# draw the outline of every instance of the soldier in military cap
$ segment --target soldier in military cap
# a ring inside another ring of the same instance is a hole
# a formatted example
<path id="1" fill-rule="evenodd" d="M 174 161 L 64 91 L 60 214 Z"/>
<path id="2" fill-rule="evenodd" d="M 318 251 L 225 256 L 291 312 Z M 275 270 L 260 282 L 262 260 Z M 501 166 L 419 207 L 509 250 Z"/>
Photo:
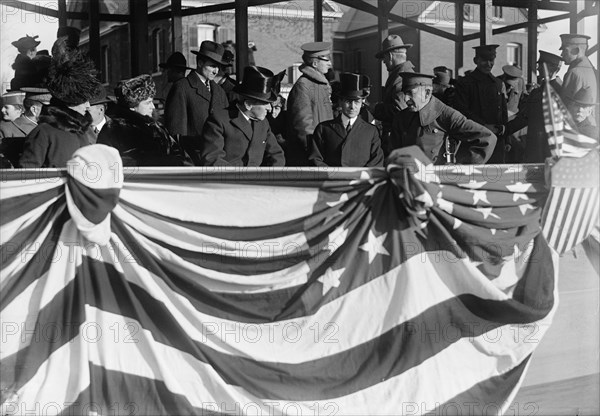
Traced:
<path id="1" fill-rule="evenodd" d="M 550 53 L 546 51 L 540 50 L 537 69 L 538 73 L 537 81 L 539 85 L 531 91 L 527 98 L 522 101 L 519 110 L 514 119 L 510 120 L 507 124 L 506 129 L 506 134 L 511 134 L 527 126 L 527 133 L 525 143 L 525 147 L 522 158 L 519 162 L 530 163 L 543 163 L 550 154 L 547 137 L 545 130 L 544 112 L 542 103 L 544 90 L 548 81 L 555 90 L 560 89 L 561 82 L 557 75 L 561 68 L 563 60 L 560 56 Z"/>
<path id="2" fill-rule="evenodd" d="M 482 164 L 487 162 L 492 154 L 496 141 L 496 136 L 487 128 L 467 118 L 459 112 L 444 104 L 433 96 L 432 75 L 413 73 L 400 73 L 403 79 L 402 87 L 405 97 L 407 107 L 395 117 L 392 125 L 391 144 L 393 149 L 416 145 L 436 164 L 454 163 L 469 164 Z M 389 156 L 389 160 L 393 160 L 395 156 L 393 151 Z"/>
<path id="3" fill-rule="evenodd" d="M 444 66 L 439 66 L 434 68 L 433 89 L 433 95 L 447 105 L 451 105 L 455 92 L 455 90 L 449 69 Z"/>
<path id="4" fill-rule="evenodd" d="M 325 75 L 332 66 L 330 58 L 331 50 L 331 44 L 327 42 L 312 42 L 301 45 L 303 52 L 302 58 L 303 63 L 299 68 L 302 75 L 293 86 L 288 97 L 288 127 L 285 146 L 286 160 L 288 166 L 306 166 L 308 162 L 307 157 L 307 136 L 313 133 L 317 125 L 322 122 L 333 118 L 333 112 L 331 98 L 331 86 Z"/>
<path id="5" fill-rule="evenodd" d="M 569 67 L 564 78 L 561 95 L 563 99 L 567 97 L 574 97 L 581 89 L 589 89 L 592 101 L 596 102 L 598 98 L 598 88 L 595 69 L 586 55 L 588 44 L 589 36 L 577 34 L 561 34 L 561 56 L 565 62 Z"/>
<path id="6" fill-rule="evenodd" d="M 472 72 L 457 80 L 455 100 L 453 106 L 468 118 L 487 127 L 497 136 L 497 143 L 489 163 L 505 163 L 505 126 L 508 120 L 506 96 L 506 90 L 503 83 L 491 73 L 496 60 L 496 50 L 499 45 L 492 44 L 490 45 L 482 45 L 474 47 L 475 51 L 474 63 L 476 67 Z"/>
<path id="7" fill-rule="evenodd" d="M 27 35 L 11 43 L 17 49 L 19 53 L 12 65 L 15 75 L 11 82 L 11 90 L 16 91 L 23 87 L 31 86 L 36 83 L 36 77 L 37 73 L 35 64 L 32 60 L 36 55 L 37 47 L 41 42 L 37 40 L 38 36 L 32 36 Z"/>
<path id="8" fill-rule="evenodd" d="M 509 117 L 516 114 L 518 111 L 519 102 L 525 89 L 525 82 L 522 76 L 522 71 L 517 65 L 504 65 L 502 68 L 503 74 L 497 77 L 504 83 L 507 95 L 507 108 Z"/>
<path id="9" fill-rule="evenodd" d="M 413 72 L 414 65 L 407 58 L 407 50 L 413 45 L 404 42 L 400 36 L 392 34 L 383 41 L 381 50 L 374 56 L 383 62 L 388 72 L 388 77 L 384 89 L 382 101 L 376 104 L 374 108 L 374 118 L 382 122 L 382 144 L 384 153 L 387 155 L 391 149 L 389 145 L 389 137 L 391 130 L 391 126 L 394 115 L 406 108 L 402 91 L 402 78 L 398 75 L 402 72 Z"/>

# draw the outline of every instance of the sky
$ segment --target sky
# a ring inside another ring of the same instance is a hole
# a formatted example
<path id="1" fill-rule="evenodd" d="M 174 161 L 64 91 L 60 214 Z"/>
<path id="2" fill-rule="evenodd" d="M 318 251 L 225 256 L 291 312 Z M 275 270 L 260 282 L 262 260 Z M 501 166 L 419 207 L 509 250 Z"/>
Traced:
<path id="1" fill-rule="evenodd" d="M 1 20 L 0 31 L 0 84 L 2 93 L 7 90 L 14 73 L 11 67 L 17 54 L 17 50 L 10 43 L 26 35 L 38 35 L 41 42 L 37 50 L 46 49 L 50 50 L 53 43 L 56 38 L 56 31 L 58 27 L 57 19 L 21 10 L 5 4 L 0 0 L 0 16 Z M 558 48 L 560 44 L 559 34 L 569 32 L 569 24 L 568 19 L 548 24 L 547 30 L 539 34 L 538 43 L 538 49 L 559 54 Z M 584 20 L 584 34 L 591 36 L 590 45 L 598 43 L 597 34 L 597 18 L 589 17 Z M 57 8 L 57 0 L 27 0 L 28 2 L 53 9 Z M 540 11 L 540 17 L 546 17 L 550 12 Z M 595 53 L 591 58 L 593 64 L 597 63 Z M 564 66 L 560 75 L 567 71 Z M 295 0 L 299 1 L 314 1 L 312 0 Z"/>

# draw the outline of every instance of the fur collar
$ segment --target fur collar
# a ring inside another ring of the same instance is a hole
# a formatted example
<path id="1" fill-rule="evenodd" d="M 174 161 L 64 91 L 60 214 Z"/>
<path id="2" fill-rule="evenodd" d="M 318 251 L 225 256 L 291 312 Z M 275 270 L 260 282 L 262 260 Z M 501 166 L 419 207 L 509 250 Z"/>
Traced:
<path id="1" fill-rule="evenodd" d="M 329 84 L 329 82 L 326 77 L 311 66 L 304 64 L 303 64 L 299 67 L 299 71 L 305 76 L 315 82 L 321 84 Z"/>
<path id="2" fill-rule="evenodd" d="M 51 105 L 43 107 L 38 123 L 39 124 L 46 123 L 58 129 L 80 135 L 84 133 L 88 129 L 92 122 L 92 118 L 87 112 L 83 115 L 65 106 Z"/>

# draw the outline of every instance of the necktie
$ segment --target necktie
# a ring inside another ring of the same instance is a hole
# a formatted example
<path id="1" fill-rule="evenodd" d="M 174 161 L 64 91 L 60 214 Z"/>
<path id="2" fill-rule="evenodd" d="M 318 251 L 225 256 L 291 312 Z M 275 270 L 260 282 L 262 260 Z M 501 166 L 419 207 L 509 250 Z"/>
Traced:
<path id="1" fill-rule="evenodd" d="M 96 136 L 99 134 L 99 129 L 95 126 L 94 125 L 93 131 Z"/>
<path id="2" fill-rule="evenodd" d="M 351 124 L 350 120 L 349 120 L 347 125 L 346 128 L 346 133 L 348 134 L 350 131 L 352 127 Z"/>
<path id="3" fill-rule="evenodd" d="M 207 79 L 205 83 L 206 86 L 209 92 L 211 91 L 210 85 L 210 81 Z"/>

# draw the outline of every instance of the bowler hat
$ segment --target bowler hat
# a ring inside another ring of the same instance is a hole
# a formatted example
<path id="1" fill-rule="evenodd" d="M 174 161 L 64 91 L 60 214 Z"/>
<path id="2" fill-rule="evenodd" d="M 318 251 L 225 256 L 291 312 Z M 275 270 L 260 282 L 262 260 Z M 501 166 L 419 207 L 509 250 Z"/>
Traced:
<path id="1" fill-rule="evenodd" d="M 594 101 L 592 92 L 590 88 L 583 88 L 578 91 L 573 97 L 566 97 L 566 101 L 572 103 L 578 104 L 578 105 L 587 107 L 597 105 L 598 103 Z"/>
<path id="2" fill-rule="evenodd" d="M 212 41 L 206 40 L 201 43 L 200 49 L 197 51 L 191 51 L 193 54 L 202 56 L 211 60 L 221 65 L 228 65 L 228 62 L 223 61 L 224 47 L 220 44 Z"/>
<path id="3" fill-rule="evenodd" d="M 368 76 L 354 73 L 340 73 L 340 85 L 337 94 L 339 98 L 348 99 L 353 99 L 366 98 L 370 93 L 370 80 Z"/>
<path id="4" fill-rule="evenodd" d="M 433 83 L 438 84 L 444 86 L 450 86 L 450 84 L 451 78 L 449 72 L 438 71 L 436 73 L 435 71 L 435 76 L 432 81 Z"/>
<path id="5" fill-rule="evenodd" d="M 331 53 L 330 48 L 331 50 L 331 43 L 327 42 L 309 42 L 311 43 L 306 43 L 301 46 L 302 51 L 303 49 L 305 57 L 316 57 L 329 55 Z"/>
<path id="6" fill-rule="evenodd" d="M 101 88 L 98 95 L 90 99 L 90 105 L 96 105 L 115 102 L 112 100 L 114 99 L 109 98 L 105 89 Z"/>
<path id="7" fill-rule="evenodd" d="M 25 93 L 20 91 L 13 91 L 5 93 L 1 97 L 2 106 L 3 105 L 22 105 L 25 97 Z"/>
<path id="8" fill-rule="evenodd" d="M 502 68 L 503 73 L 511 77 L 516 78 L 517 78 L 522 76 L 522 70 L 516 66 L 514 65 L 504 65 Z"/>
<path id="9" fill-rule="evenodd" d="M 407 49 L 413 46 L 412 44 L 404 44 L 404 43 L 400 36 L 393 34 L 387 37 L 382 43 L 382 47 L 380 51 L 375 55 L 377 59 L 381 59 L 384 54 L 395 49 L 403 48 Z"/>
<path id="10" fill-rule="evenodd" d="M 432 86 L 434 75 L 423 74 L 411 72 L 402 72 L 398 74 L 402 77 L 402 90 L 405 91 L 413 88 L 419 86 Z"/>
<path id="11" fill-rule="evenodd" d="M 275 78 L 273 72 L 265 68 L 254 66 L 248 66 L 244 68 L 244 73 L 242 82 L 234 87 L 233 91 L 242 96 L 267 103 L 271 103 L 277 100 L 277 95 L 273 90 Z"/>
<path id="12" fill-rule="evenodd" d="M 11 44 L 15 47 L 20 50 L 23 49 L 27 50 L 32 49 L 37 47 L 41 42 L 36 40 L 39 36 L 36 36 L 38 35 L 32 37 L 28 35 L 25 35 L 27 36 L 21 38 L 16 41 L 13 41 Z"/>
<path id="13" fill-rule="evenodd" d="M 165 63 L 160 63 L 159 66 L 161 68 L 167 68 L 188 69 L 192 69 L 187 66 L 187 61 L 184 55 L 180 52 L 175 52 L 170 55 Z"/>
<path id="14" fill-rule="evenodd" d="M 49 104 L 52 96 L 51 96 L 50 92 L 47 88 L 33 87 L 24 87 L 20 90 L 25 93 L 25 99 L 39 102 L 45 105 Z"/>
<path id="15" fill-rule="evenodd" d="M 590 38 L 590 36 L 578 34 L 560 34 L 561 42 L 561 47 L 558 49 L 561 50 L 568 46 L 573 45 L 578 46 L 576 45 L 586 46 L 588 45 L 588 41 Z"/>

